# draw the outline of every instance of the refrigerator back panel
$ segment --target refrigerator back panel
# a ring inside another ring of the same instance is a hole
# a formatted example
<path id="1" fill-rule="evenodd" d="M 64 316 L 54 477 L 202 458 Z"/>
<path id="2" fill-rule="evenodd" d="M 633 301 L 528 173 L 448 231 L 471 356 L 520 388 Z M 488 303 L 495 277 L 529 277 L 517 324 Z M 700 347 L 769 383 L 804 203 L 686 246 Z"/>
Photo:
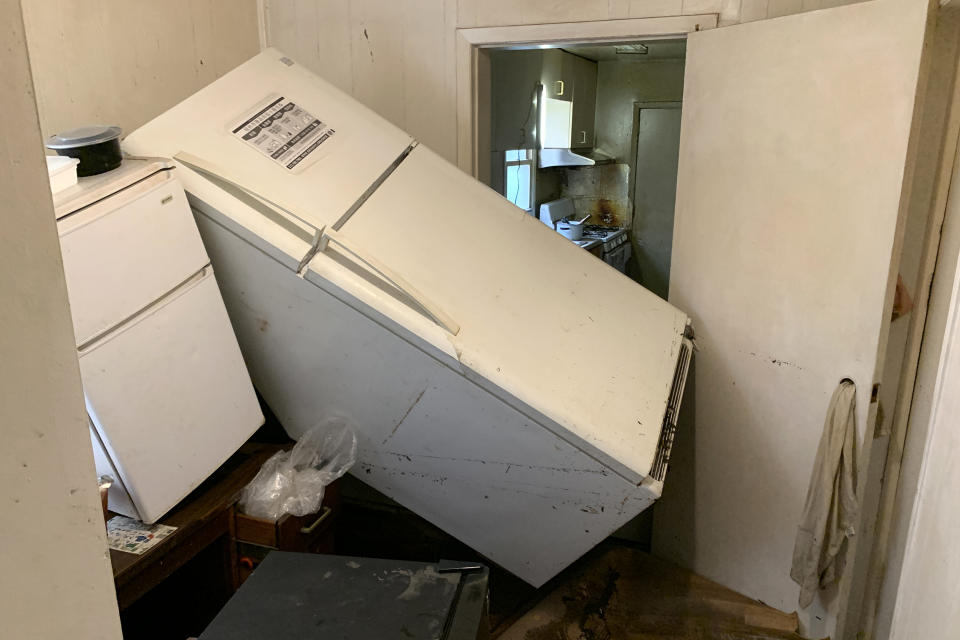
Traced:
<path id="1" fill-rule="evenodd" d="M 531 582 L 540 585 L 659 496 L 663 473 L 651 475 L 663 432 L 687 323 L 686 315 L 581 250 L 424 148 L 353 100 L 269 49 L 126 138 L 128 152 L 173 155 L 182 160 L 182 175 L 254 381 L 291 435 L 297 436 L 332 411 L 351 417 L 360 430 L 360 460 L 353 473 Z M 258 104 L 262 86 L 276 94 L 298 96 L 297 107 L 310 114 L 328 113 L 335 133 L 318 146 L 339 155 L 321 155 L 304 166 L 286 167 L 233 133 L 239 118 L 223 114 L 223 105 Z M 551 278 L 541 277 L 547 262 Z M 471 240 L 494 237 L 497 243 Z"/>

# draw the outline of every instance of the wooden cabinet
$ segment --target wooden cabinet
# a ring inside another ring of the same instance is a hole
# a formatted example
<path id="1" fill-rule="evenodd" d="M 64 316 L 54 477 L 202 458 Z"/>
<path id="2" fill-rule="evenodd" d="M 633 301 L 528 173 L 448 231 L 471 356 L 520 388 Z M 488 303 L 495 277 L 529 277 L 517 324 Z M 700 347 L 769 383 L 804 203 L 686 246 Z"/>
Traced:
<path id="1" fill-rule="evenodd" d="M 553 131 L 549 137 L 556 142 L 545 146 L 581 148 L 593 147 L 595 139 L 594 125 L 597 90 L 597 63 L 558 49 L 536 50 L 491 52 L 491 125 L 492 129 L 491 150 L 496 152 L 521 148 L 533 148 L 537 142 L 533 137 L 537 122 L 536 112 L 531 109 L 537 82 L 544 86 L 543 96 L 549 100 L 558 100 L 562 103 L 553 103 L 564 115 L 555 122 L 562 122 L 563 131 Z M 546 121 L 554 122 L 553 118 L 540 116 Z"/>
<path id="2" fill-rule="evenodd" d="M 574 148 L 589 148 L 594 146 L 595 130 L 594 123 L 596 107 L 597 85 L 597 63 L 559 49 L 551 49 L 543 52 L 541 75 L 545 98 L 572 102 L 572 114 L 570 120 L 570 128 L 569 147 Z"/>
<path id="3" fill-rule="evenodd" d="M 598 68 L 596 62 L 570 54 L 565 53 L 573 70 L 572 76 L 573 88 L 573 101 L 571 135 L 571 148 L 593 148 L 595 140 L 595 121 Z"/>
<path id="4" fill-rule="evenodd" d="M 573 60 L 574 56 L 559 49 L 543 50 L 541 77 L 541 82 L 544 86 L 546 97 L 559 100 L 572 101 L 574 92 L 574 67 Z"/>
<path id="5" fill-rule="evenodd" d="M 276 521 L 251 516 L 236 512 L 235 536 L 239 549 L 239 579 L 242 583 L 270 550 L 295 551 L 313 553 L 333 553 L 335 542 L 335 523 L 340 510 L 339 479 L 325 488 L 322 506 L 319 512 L 303 516 L 296 516 L 286 514 Z"/>

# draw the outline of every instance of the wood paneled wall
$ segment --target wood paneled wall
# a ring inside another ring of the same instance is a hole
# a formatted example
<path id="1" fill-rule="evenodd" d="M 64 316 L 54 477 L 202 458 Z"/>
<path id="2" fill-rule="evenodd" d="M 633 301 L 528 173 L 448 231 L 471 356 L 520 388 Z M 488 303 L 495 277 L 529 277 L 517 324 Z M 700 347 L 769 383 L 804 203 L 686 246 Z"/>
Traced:
<path id="1" fill-rule="evenodd" d="M 275 46 L 410 133 L 451 161 L 456 156 L 456 60 L 454 52 L 457 0 L 410 0 L 403 2 L 384 0 L 276 0 L 267 2 L 266 23 L 269 45 Z"/>
<path id="2" fill-rule="evenodd" d="M 260 51 L 257 0 L 107 0 L 79 2 L 75 0 L 22 0 L 23 12 L 43 136 L 86 124 L 118 124 L 128 133 Z"/>
<path id="3" fill-rule="evenodd" d="M 264 0 L 267 41 L 361 101 L 454 163 L 457 159 L 456 71 L 456 28 L 587 21 L 707 13 L 719 13 L 721 24 L 731 24 L 849 3 L 858 0 L 404 0 Z"/>
<path id="4" fill-rule="evenodd" d="M 43 135 L 88 123 L 119 124 L 126 132 L 134 129 L 255 54 L 259 48 L 258 4 L 263 6 L 263 29 L 269 41 L 451 160 L 456 161 L 456 28 L 548 23 L 706 13 L 718 13 L 724 25 L 842 4 L 858 0 L 403 0 L 175 0 L 160 3 L 144 0 L 21 0 Z"/>

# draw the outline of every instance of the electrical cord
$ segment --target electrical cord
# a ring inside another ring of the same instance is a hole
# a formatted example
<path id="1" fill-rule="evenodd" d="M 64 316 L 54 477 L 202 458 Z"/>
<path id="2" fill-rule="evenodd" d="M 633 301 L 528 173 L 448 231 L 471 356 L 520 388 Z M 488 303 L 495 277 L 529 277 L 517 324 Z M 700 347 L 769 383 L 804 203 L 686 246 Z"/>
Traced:
<path id="1" fill-rule="evenodd" d="M 537 105 L 542 84 L 538 82 L 535 82 L 528 103 L 529 105 L 526 117 L 520 129 L 520 137 L 516 149 L 526 151 L 525 147 L 527 135 L 527 128 L 530 122 L 531 117 L 537 109 Z M 520 167 L 523 165 L 517 164 L 515 178 L 516 184 L 516 188 L 514 196 L 510 201 L 516 206 L 518 206 L 517 201 L 519 197 L 520 185 Z"/>
<path id="2" fill-rule="evenodd" d="M 514 197 L 510 201 L 516 206 L 518 206 L 517 199 L 518 201 L 520 188 L 519 182 L 520 180 L 520 164 L 515 165 L 516 172 L 515 179 L 516 183 L 516 187 Z"/>

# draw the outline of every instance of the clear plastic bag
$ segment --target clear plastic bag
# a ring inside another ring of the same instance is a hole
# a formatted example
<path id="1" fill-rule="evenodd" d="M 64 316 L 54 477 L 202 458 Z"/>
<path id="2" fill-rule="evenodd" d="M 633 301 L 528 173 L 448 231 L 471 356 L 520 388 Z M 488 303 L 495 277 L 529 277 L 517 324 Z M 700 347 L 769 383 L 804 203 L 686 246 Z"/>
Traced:
<path id="1" fill-rule="evenodd" d="M 325 487 L 343 475 L 355 463 L 357 443 L 354 431 L 344 418 L 332 417 L 325 419 L 304 433 L 291 450 L 276 453 L 265 462 L 253 480 L 243 489 L 239 504 L 242 512 L 255 517 L 277 520 L 287 512 L 298 517 L 319 511 Z"/>

